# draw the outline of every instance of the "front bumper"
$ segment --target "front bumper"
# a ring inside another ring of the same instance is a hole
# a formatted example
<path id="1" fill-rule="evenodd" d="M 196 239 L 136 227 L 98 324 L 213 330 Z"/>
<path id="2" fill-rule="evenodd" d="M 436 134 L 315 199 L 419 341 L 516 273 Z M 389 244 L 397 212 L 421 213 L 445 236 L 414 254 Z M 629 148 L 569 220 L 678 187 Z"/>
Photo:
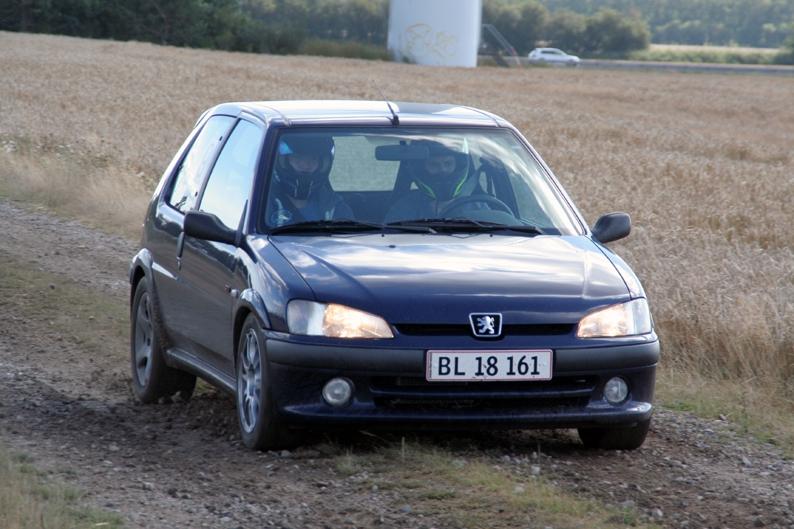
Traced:
<path id="1" fill-rule="evenodd" d="M 298 344 L 269 338 L 266 348 L 275 403 L 283 419 L 293 425 L 356 425 L 440 429 L 465 428 L 561 428 L 603 425 L 631 425 L 651 417 L 656 367 L 659 357 L 659 342 L 584 348 L 558 348 L 554 350 L 553 380 L 540 382 L 508 382 L 430 383 L 425 381 L 425 349 L 364 348 Z M 354 397 L 348 406 L 336 408 L 325 403 L 321 396 L 323 385 L 333 377 L 346 377 L 355 385 Z M 603 398 L 603 388 L 608 378 L 621 375 L 629 384 L 630 392 L 626 401 L 619 405 L 611 405 Z"/>

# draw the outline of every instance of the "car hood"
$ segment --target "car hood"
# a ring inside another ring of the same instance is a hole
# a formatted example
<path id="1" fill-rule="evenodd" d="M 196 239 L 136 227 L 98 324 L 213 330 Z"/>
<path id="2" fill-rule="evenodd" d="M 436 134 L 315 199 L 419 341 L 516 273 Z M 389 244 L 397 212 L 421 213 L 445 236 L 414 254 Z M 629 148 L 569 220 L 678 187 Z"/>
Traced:
<path id="1" fill-rule="evenodd" d="M 367 234 L 346 236 L 274 236 L 269 239 L 312 289 L 318 301 L 340 303 L 377 314 L 392 323 L 458 323 L 468 321 L 468 314 L 475 312 L 498 312 L 503 314 L 505 323 L 575 323 L 593 307 L 629 300 L 629 290 L 615 267 L 599 248 L 586 236 L 512 236 L 481 234 L 469 235 Z"/>

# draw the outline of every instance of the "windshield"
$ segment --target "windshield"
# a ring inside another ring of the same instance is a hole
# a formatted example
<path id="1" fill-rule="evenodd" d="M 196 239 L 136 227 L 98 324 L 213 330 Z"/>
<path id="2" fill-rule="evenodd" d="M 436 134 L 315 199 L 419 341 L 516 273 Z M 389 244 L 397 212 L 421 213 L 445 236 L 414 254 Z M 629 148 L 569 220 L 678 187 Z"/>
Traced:
<path id="1" fill-rule="evenodd" d="M 499 226 L 532 227 L 524 233 L 561 234 L 579 234 L 570 210 L 538 164 L 520 141 L 508 130 L 418 128 L 414 129 L 370 128 L 282 130 L 277 141 L 276 158 L 272 165 L 263 220 L 265 229 L 296 232 L 302 227 L 347 228 L 354 224 L 370 229 L 411 225 L 448 224 L 459 230 Z"/>

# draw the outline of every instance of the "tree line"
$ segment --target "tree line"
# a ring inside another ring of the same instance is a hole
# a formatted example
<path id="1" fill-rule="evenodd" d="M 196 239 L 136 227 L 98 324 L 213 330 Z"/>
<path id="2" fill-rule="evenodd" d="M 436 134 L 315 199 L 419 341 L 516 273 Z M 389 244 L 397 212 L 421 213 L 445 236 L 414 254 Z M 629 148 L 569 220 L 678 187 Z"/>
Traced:
<path id="1" fill-rule="evenodd" d="M 270 53 L 296 53 L 308 37 L 351 40 L 365 42 L 385 42 L 387 12 L 385 3 L 361 0 L 75 0 L 0 0 L 0 30 L 49 33 L 95 38 L 122 40 L 138 40 L 170 45 Z"/>
<path id="2" fill-rule="evenodd" d="M 737 45 L 760 47 L 780 47 L 794 32 L 794 2 L 789 0 L 576 0 L 541 0 L 544 6 L 553 13 L 564 11 L 590 15 L 605 7 L 631 14 L 646 21 L 651 32 L 652 41 L 656 43 L 689 44 Z M 521 5 L 524 0 L 510 0 L 515 5 Z"/>
<path id="3" fill-rule="evenodd" d="M 650 34 L 646 24 L 639 18 L 621 13 L 612 9 L 600 9 L 588 15 L 568 11 L 550 12 L 545 6 L 533 0 L 518 2 L 506 0 L 485 0 L 483 7 L 483 23 L 492 23 L 521 54 L 525 54 L 538 44 L 543 44 L 590 56 L 618 55 L 647 48 L 650 41 Z"/>
<path id="4" fill-rule="evenodd" d="M 0 0 L 0 30 L 50 33 L 120 40 L 139 40 L 171 45 L 269 53 L 297 53 L 311 39 L 359 42 L 384 47 L 388 29 L 388 0 Z M 495 25 L 519 52 L 525 53 L 540 43 L 558 46 L 574 52 L 593 55 L 620 53 L 647 47 L 649 40 L 648 27 L 638 18 L 625 15 L 615 10 L 602 10 L 587 14 L 568 12 L 552 12 L 535 0 L 484 0 L 483 22 Z"/>

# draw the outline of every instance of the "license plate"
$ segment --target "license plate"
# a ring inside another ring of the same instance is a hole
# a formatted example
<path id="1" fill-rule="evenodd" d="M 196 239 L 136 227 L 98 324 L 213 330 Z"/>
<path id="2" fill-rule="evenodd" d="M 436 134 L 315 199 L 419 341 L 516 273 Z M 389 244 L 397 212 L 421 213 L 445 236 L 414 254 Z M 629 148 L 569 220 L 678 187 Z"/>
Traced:
<path id="1" fill-rule="evenodd" d="M 553 354 L 551 350 L 502 350 L 498 351 L 488 350 L 445 351 L 429 350 L 426 359 L 426 380 L 431 381 L 502 381 L 547 380 L 552 379 L 552 362 Z"/>

